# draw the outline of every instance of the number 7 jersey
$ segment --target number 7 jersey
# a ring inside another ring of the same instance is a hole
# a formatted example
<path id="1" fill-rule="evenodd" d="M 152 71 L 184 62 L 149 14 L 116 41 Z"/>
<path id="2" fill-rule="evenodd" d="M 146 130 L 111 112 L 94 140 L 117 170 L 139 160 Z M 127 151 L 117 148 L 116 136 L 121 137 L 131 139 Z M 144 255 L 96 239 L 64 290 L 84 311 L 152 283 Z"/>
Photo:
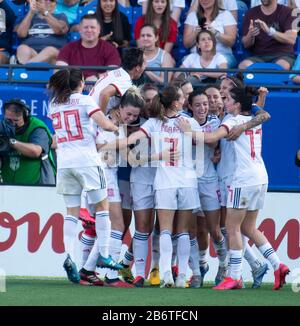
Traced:
<path id="1" fill-rule="evenodd" d="M 101 163 L 96 147 L 95 140 L 96 132 L 90 117 L 94 113 L 99 110 L 98 106 L 90 96 L 78 93 L 74 93 L 70 97 L 69 101 L 64 104 L 55 104 L 51 102 L 49 105 L 49 116 L 52 120 L 57 140 L 57 158 L 58 168 L 71 168 L 95 166 L 99 166 Z"/>

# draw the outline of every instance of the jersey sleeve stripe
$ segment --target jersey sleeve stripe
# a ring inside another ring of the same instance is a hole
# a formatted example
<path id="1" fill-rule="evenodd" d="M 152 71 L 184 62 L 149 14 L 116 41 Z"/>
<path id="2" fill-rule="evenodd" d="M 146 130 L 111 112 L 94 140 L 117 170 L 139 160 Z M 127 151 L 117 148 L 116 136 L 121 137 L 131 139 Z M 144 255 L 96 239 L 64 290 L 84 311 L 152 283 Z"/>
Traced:
<path id="1" fill-rule="evenodd" d="M 228 126 L 225 124 L 221 124 L 220 127 L 224 127 L 227 131 L 229 134 L 229 130 L 230 131 Z"/>
<path id="2" fill-rule="evenodd" d="M 141 130 L 149 139 L 150 137 L 147 132 L 147 131 L 142 128 L 140 128 L 140 132 Z"/>
<path id="3" fill-rule="evenodd" d="M 123 95 L 117 85 L 116 85 L 112 83 L 109 85 L 111 85 L 116 88 L 116 89 L 120 96 L 122 96 Z"/>
<path id="4" fill-rule="evenodd" d="M 95 109 L 88 114 L 90 118 L 94 113 L 95 113 L 102 110 L 99 109 L 101 108 L 96 108 L 98 109 Z"/>

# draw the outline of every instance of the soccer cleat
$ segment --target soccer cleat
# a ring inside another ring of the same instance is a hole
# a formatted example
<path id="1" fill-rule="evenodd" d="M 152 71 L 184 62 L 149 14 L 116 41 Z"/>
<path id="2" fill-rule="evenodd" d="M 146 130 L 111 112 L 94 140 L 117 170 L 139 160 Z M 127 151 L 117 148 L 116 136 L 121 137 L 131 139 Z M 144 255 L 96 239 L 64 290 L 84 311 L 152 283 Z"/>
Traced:
<path id="1" fill-rule="evenodd" d="M 267 263 L 262 264 L 259 268 L 252 272 L 253 281 L 252 288 L 255 289 L 259 288 L 261 286 L 264 275 L 266 274 L 269 268 Z"/>
<path id="2" fill-rule="evenodd" d="M 145 279 L 143 277 L 139 276 L 135 277 L 135 278 L 132 283 L 133 283 L 134 286 L 138 288 L 144 287 L 144 285 Z"/>
<path id="3" fill-rule="evenodd" d="M 204 278 L 206 274 L 209 270 L 209 265 L 207 263 L 204 265 L 200 265 L 201 281 L 201 287 L 203 286 Z"/>
<path id="4" fill-rule="evenodd" d="M 185 288 L 186 286 L 186 278 L 185 274 L 182 273 L 178 275 L 176 279 L 175 286 L 175 287 L 180 288 Z"/>
<path id="5" fill-rule="evenodd" d="M 215 285 L 218 285 L 219 284 L 226 278 L 227 274 L 227 267 L 224 266 L 224 267 L 219 266 L 217 274 L 215 278 Z"/>
<path id="6" fill-rule="evenodd" d="M 109 268 L 113 270 L 122 270 L 124 268 L 123 265 L 120 264 L 113 260 L 111 256 L 109 256 L 106 258 L 99 254 L 99 255 L 96 266 L 102 268 Z"/>
<path id="7" fill-rule="evenodd" d="M 225 277 L 225 279 L 220 283 L 216 286 L 212 288 L 215 290 L 225 290 L 238 289 L 242 289 L 243 287 L 243 283 L 242 278 L 238 280 L 235 280 L 230 277 Z"/>
<path id="8" fill-rule="evenodd" d="M 160 287 L 162 288 L 167 287 L 167 288 L 174 287 L 174 280 L 172 274 L 172 272 L 171 271 L 167 271 L 164 275 L 162 283 Z"/>
<path id="9" fill-rule="evenodd" d="M 191 288 L 200 288 L 203 284 L 203 283 L 201 275 L 193 275 L 191 278 L 189 286 Z"/>
<path id="10" fill-rule="evenodd" d="M 129 265 L 126 265 L 122 262 L 119 263 L 123 266 L 123 269 L 119 271 L 119 274 L 125 282 L 130 283 L 132 283 L 134 279 L 134 277 L 133 277 L 131 269 Z"/>
<path id="11" fill-rule="evenodd" d="M 172 268 L 172 275 L 174 280 L 176 280 L 178 275 L 178 266 L 177 265 L 173 265 Z"/>
<path id="12" fill-rule="evenodd" d="M 275 278 L 273 290 L 277 290 L 281 287 L 286 283 L 285 278 L 290 272 L 289 268 L 285 265 L 281 263 L 280 262 L 279 268 L 275 271 L 274 272 L 274 276 Z"/>
<path id="13" fill-rule="evenodd" d="M 133 285 L 123 281 L 118 278 L 110 279 L 109 280 L 106 276 L 105 278 L 104 285 L 110 287 L 127 288 L 134 288 L 134 286 Z"/>
<path id="14" fill-rule="evenodd" d="M 104 284 L 104 282 L 98 277 L 97 276 L 95 272 L 86 271 L 85 269 L 81 269 L 79 272 L 80 278 L 80 284 L 85 285 L 103 286 Z M 90 284 L 84 284 L 84 282 L 88 282 Z"/>
<path id="15" fill-rule="evenodd" d="M 151 286 L 159 286 L 160 284 L 160 280 L 159 269 L 157 268 L 153 268 L 150 273 L 150 277 L 149 281 Z"/>
<path id="16" fill-rule="evenodd" d="M 80 281 L 80 276 L 77 270 L 76 264 L 74 263 L 70 257 L 69 253 L 67 256 L 67 257 L 64 262 L 63 266 L 67 274 L 68 279 L 72 282 L 75 283 L 79 283 Z"/>

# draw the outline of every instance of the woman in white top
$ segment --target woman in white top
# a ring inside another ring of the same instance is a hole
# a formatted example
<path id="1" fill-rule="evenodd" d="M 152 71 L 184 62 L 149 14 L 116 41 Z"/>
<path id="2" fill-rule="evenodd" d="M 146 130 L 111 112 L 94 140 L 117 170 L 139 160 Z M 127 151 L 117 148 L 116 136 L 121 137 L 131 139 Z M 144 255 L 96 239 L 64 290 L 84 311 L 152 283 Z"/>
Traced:
<path id="1" fill-rule="evenodd" d="M 82 94 L 84 83 L 82 72 L 78 69 L 65 69 L 57 72 L 51 77 L 48 86 L 50 93 L 49 115 L 52 119 L 57 141 L 57 163 L 58 167 L 57 180 L 57 192 L 63 195 L 67 209 L 67 213 L 64 223 L 64 243 L 67 256 L 64 264 L 69 280 L 76 283 L 81 280 L 74 261 L 74 244 L 76 237 L 76 231 L 81 202 L 81 194 L 84 189 L 87 193 L 88 202 L 95 205 L 96 229 L 98 239 L 96 251 L 97 262 L 98 266 L 122 269 L 121 265 L 117 264 L 108 254 L 108 248 L 110 232 L 110 223 L 106 190 L 106 182 L 100 164 L 100 160 L 96 148 L 94 131 L 91 125 L 91 119 L 98 125 L 108 130 L 118 131 L 118 127 L 108 120 L 91 97 Z M 84 276 L 84 280 L 92 284 L 103 285 L 92 269 Z"/>
<path id="2" fill-rule="evenodd" d="M 160 259 L 162 267 L 163 277 L 163 287 L 170 287 L 174 286 L 174 282 L 171 270 L 172 246 L 171 235 L 173 231 L 174 216 L 177 210 L 178 215 L 176 228 L 178 236 L 178 241 L 177 250 L 179 274 L 176 280 L 176 287 L 185 287 L 187 269 L 190 252 L 190 241 L 188 231 L 193 209 L 199 207 L 199 199 L 197 189 L 197 178 L 193 163 L 191 154 L 192 146 L 190 135 L 183 135 L 177 126 L 177 122 L 179 117 L 178 111 L 182 109 L 184 98 L 181 90 L 173 86 L 168 86 L 158 95 L 154 97 L 150 112 L 151 118 L 141 126 L 141 130 L 129 136 L 128 141 L 123 143 L 121 139 L 118 145 L 122 147 L 130 144 L 135 144 L 137 140 L 148 137 L 152 142 L 155 152 L 158 153 L 167 149 L 172 153 L 171 158 L 163 162 L 160 156 L 154 181 L 155 199 L 155 207 L 157 210 L 160 227 Z M 187 118 L 193 126 L 193 129 L 200 129 L 198 124 L 193 118 Z"/>
<path id="3" fill-rule="evenodd" d="M 244 132 L 238 139 L 233 142 L 233 154 L 232 161 L 234 165 L 234 172 L 230 188 L 228 190 L 226 227 L 228 234 L 229 249 L 230 253 L 229 270 L 229 275 L 217 286 L 213 288 L 219 290 L 240 289 L 243 287 L 241 275 L 242 271 L 242 256 L 243 252 L 242 233 L 251 239 L 265 258 L 269 260 L 274 270 L 275 281 L 273 289 L 278 290 L 285 282 L 285 278 L 289 271 L 287 266 L 281 263 L 276 253 L 266 238 L 256 227 L 256 221 L 259 210 L 263 207 L 264 199 L 267 189 L 268 177 L 261 154 L 262 134 L 261 125 L 258 126 Z M 233 115 L 232 117 L 223 122 L 219 129 L 211 133 L 205 133 L 204 138 L 205 143 L 213 143 L 227 136 L 230 130 L 236 125 L 242 124 L 252 119 L 251 113 L 252 107 L 252 95 L 246 93 L 246 89 L 234 88 L 226 95 L 225 104 L 227 112 Z M 182 130 L 187 131 L 192 130 L 186 121 L 178 121 Z"/>
<path id="4" fill-rule="evenodd" d="M 143 49 L 146 62 L 146 68 L 161 68 L 174 67 L 174 61 L 171 55 L 167 52 L 159 47 L 158 46 L 158 32 L 157 28 L 153 25 L 149 24 L 145 24 L 141 29 L 140 33 L 139 46 Z M 145 71 L 144 74 L 147 77 L 148 81 L 163 84 L 164 82 L 164 73 L 161 71 Z M 170 81 L 173 73 L 168 73 L 168 81 Z"/>
<path id="5" fill-rule="evenodd" d="M 110 254 L 115 260 L 119 261 L 125 226 L 122 211 L 120 191 L 119 191 L 117 171 L 121 158 L 116 150 L 112 151 L 102 151 L 101 155 L 102 161 L 106 161 L 104 164 L 104 169 L 107 180 L 107 184 L 109 208 L 111 223 Z M 129 88 L 122 97 L 119 108 L 112 111 L 114 113 L 114 117 L 107 115 L 111 120 L 120 125 L 120 131 L 119 138 L 125 138 L 126 132 L 126 126 L 137 120 L 144 105 L 144 101 L 140 94 L 138 89 L 134 88 Z M 100 130 L 96 140 L 99 151 L 107 143 L 115 140 L 117 136 L 104 130 Z M 130 285 L 119 280 L 118 275 L 116 271 L 109 271 L 106 275 L 105 281 L 109 286 L 124 287 L 128 287 Z M 127 157 L 127 152 L 122 151 L 121 156 Z"/>
<path id="6" fill-rule="evenodd" d="M 183 68 L 195 68 L 200 69 L 204 68 L 211 69 L 228 69 L 227 59 L 221 54 L 216 52 L 216 40 L 215 36 L 211 31 L 207 30 L 201 30 L 197 36 L 196 41 L 197 53 L 193 53 L 187 56 L 180 67 Z M 200 82 L 212 82 L 227 73 L 221 72 L 190 72 L 190 79 L 192 84 L 196 84 Z"/>
<path id="7" fill-rule="evenodd" d="M 218 0 L 199 0 L 199 6 L 198 11 L 193 11 L 189 13 L 185 23 L 183 40 L 185 48 L 191 48 L 195 45 L 198 32 L 203 29 L 207 29 L 215 34 L 217 41 L 217 53 L 223 54 L 226 58 L 230 68 L 236 66 L 236 60 L 232 53 L 232 47 L 236 41 L 237 31 L 237 24 L 235 19 L 229 11 L 220 9 L 218 5 Z M 191 52 L 195 52 L 194 47 Z"/>

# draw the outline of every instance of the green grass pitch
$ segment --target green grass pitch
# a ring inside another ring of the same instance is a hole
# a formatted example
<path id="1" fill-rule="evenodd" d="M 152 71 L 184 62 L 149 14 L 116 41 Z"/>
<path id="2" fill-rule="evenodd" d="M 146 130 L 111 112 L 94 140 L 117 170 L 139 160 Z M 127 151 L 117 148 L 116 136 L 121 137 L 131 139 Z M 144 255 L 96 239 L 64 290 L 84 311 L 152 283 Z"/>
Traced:
<path id="1" fill-rule="evenodd" d="M 6 292 L 0 292 L 0 306 L 99 306 L 300 306 L 300 292 L 296 293 L 293 292 L 290 284 L 285 285 L 280 291 L 272 291 L 272 284 L 265 284 L 259 289 L 251 289 L 251 284 L 246 284 L 246 288 L 242 290 L 224 291 L 215 291 L 211 289 L 212 284 L 206 284 L 202 289 L 163 289 L 150 287 L 129 289 L 125 289 L 104 287 L 84 286 L 72 284 L 65 279 L 50 279 L 8 278 L 6 284 Z"/>

